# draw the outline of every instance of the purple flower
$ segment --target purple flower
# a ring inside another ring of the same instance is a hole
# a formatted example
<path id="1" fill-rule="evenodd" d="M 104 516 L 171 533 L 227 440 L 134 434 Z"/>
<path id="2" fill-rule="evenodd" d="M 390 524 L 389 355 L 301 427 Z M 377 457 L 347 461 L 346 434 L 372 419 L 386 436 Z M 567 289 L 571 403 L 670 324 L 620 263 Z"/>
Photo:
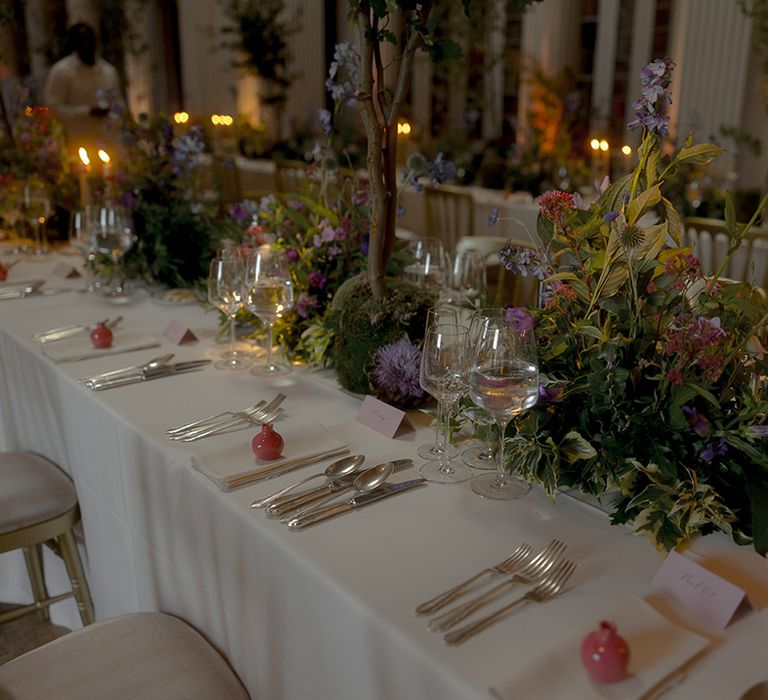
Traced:
<path id="1" fill-rule="evenodd" d="M 285 252 L 286 257 L 289 262 L 294 263 L 298 262 L 300 258 L 300 254 L 297 250 L 292 248 L 288 248 Z"/>
<path id="2" fill-rule="evenodd" d="M 370 234 L 366 233 L 361 237 L 360 242 L 360 249 L 363 255 L 368 255 L 369 246 L 370 242 Z"/>
<path id="3" fill-rule="evenodd" d="M 331 133 L 332 127 L 332 115 L 330 111 L 326 109 L 319 109 L 317 114 L 324 134 L 327 135 Z"/>
<path id="4" fill-rule="evenodd" d="M 299 316 L 303 318 L 307 318 L 310 309 L 318 307 L 318 300 L 303 292 L 299 294 L 296 306 L 296 311 Z"/>
<path id="5" fill-rule="evenodd" d="M 608 212 L 603 216 L 603 220 L 609 223 L 614 220 L 619 216 L 619 212 L 615 210 L 613 210 Z"/>
<path id="6" fill-rule="evenodd" d="M 705 461 L 710 462 L 718 456 L 725 455 L 728 451 L 728 447 L 725 439 L 722 437 L 712 442 L 700 452 L 699 457 Z"/>
<path id="7" fill-rule="evenodd" d="M 252 217 L 251 214 L 245 206 L 241 203 L 237 203 L 232 205 L 229 212 L 231 217 L 239 221 L 250 221 Z"/>
<path id="8" fill-rule="evenodd" d="M 545 252 L 522 246 L 515 245 L 510 240 L 500 252 L 500 259 L 505 268 L 527 278 L 529 274 L 540 280 L 544 280 L 554 272 L 550 259 Z"/>
<path id="9" fill-rule="evenodd" d="M 318 271 L 312 271 L 308 276 L 309 286 L 320 290 L 324 288 L 328 278 Z"/>
<path id="10" fill-rule="evenodd" d="M 635 118 L 628 124 L 628 128 L 632 130 L 642 126 L 650 132 L 654 132 L 662 136 L 667 136 L 669 131 L 669 118 L 666 114 L 667 105 L 671 103 L 671 91 L 669 86 L 671 81 L 671 74 L 675 64 L 669 59 L 655 59 L 641 70 L 641 98 L 634 102 Z"/>
<path id="11" fill-rule="evenodd" d="M 535 318 L 529 314 L 525 308 L 521 307 L 515 307 L 507 306 L 504 310 L 504 322 L 512 326 L 516 332 L 523 333 L 532 330 L 535 324 Z"/>
<path id="12" fill-rule="evenodd" d="M 375 386 L 393 400 L 400 402 L 405 402 L 410 399 L 420 399 L 424 394 L 419 382 L 419 371 L 421 359 L 421 350 L 406 338 L 393 343 L 383 346 L 375 353 L 372 377 Z"/>
<path id="13" fill-rule="evenodd" d="M 456 177 L 457 170 L 455 164 L 451 161 L 445 158 L 443 153 L 438 153 L 435 160 L 426 164 L 426 174 L 431 180 L 433 185 L 437 185 L 443 183 Z"/>
<path id="14" fill-rule="evenodd" d="M 397 217 L 402 217 L 404 216 L 406 212 L 405 208 L 401 207 L 397 207 L 396 213 Z"/>
<path id="15" fill-rule="evenodd" d="M 684 405 L 682 410 L 686 417 L 689 426 L 695 433 L 701 437 L 704 437 L 710 433 L 711 429 L 711 425 L 708 419 L 695 408 Z"/>
<path id="16" fill-rule="evenodd" d="M 354 103 L 359 78 L 360 66 L 360 58 L 355 47 L 350 43 L 344 42 L 336 45 L 334 52 L 333 60 L 330 65 L 328 77 L 325 83 L 326 88 L 330 93 L 333 100 L 337 103 Z"/>
<path id="17" fill-rule="evenodd" d="M 551 387 L 539 386 L 538 393 L 540 399 L 544 402 L 551 403 L 560 402 L 562 398 L 563 388 L 561 387 Z"/>
<path id="18" fill-rule="evenodd" d="M 496 225 L 499 219 L 500 211 L 499 207 L 494 207 L 488 217 L 487 222 L 487 227 L 490 228 Z"/>
<path id="19" fill-rule="evenodd" d="M 754 425 L 746 428 L 746 436 L 753 438 L 761 438 L 768 437 L 768 425 Z"/>

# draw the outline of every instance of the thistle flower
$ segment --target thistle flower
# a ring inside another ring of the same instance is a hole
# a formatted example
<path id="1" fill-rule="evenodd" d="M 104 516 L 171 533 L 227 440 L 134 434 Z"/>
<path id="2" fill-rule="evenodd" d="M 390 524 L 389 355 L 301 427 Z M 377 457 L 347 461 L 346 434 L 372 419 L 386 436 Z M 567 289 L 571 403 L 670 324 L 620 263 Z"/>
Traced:
<path id="1" fill-rule="evenodd" d="M 419 382 L 419 371 L 421 359 L 421 350 L 406 337 L 378 349 L 374 358 L 374 367 L 371 377 L 371 381 L 375 388 L 391 401 L 400 404 L 422 400 L 424 393 Z"/>

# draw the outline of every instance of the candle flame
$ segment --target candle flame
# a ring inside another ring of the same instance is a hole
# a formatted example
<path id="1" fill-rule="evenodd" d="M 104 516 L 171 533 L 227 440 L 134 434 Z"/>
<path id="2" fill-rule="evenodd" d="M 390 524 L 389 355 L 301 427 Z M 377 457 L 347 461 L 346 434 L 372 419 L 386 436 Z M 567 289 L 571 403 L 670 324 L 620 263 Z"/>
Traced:
<path id="1" fill-rule="evenodd" d="M 102 149 L 98 149 L 98 156 L 103 163 L 107 164 L 111 161 L 110 157 L 106 151 Z"/>
<path id="2" fill-rule="evenodd" d="M 79 147 L 78 152 L 80 159 L 85 166 L 90 166 L 90 159 L 88 155 L 87 151 L 85 147 Z"/>

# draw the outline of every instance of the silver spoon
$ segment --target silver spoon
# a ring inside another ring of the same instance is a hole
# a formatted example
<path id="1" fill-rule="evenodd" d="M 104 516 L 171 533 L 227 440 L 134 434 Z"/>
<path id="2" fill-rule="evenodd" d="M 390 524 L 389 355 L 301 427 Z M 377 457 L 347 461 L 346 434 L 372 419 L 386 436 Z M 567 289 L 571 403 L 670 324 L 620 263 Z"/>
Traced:
<path id="1" fill-rule="evenodd" d="M 143 365 L 106 372 L 95 377 L 91 377 L 87 379 L 79 381 L 89 387 L 96 381 L 101 381 L 123 375 L 136 373 L 141 374 L 163 367 L 169 363 L 175 357 L 174 353 L 169 353 L 154 358 Z"/>
<path id="2" fill-rule="evenodd" d="M 352 483 L 352 488 L 359 494 L 365 493 L 373 490 L 384 483 L 392 474 L 394 470 L 394 464 L 391 462 L 385 462 L 370 468 L 363 471 L 356 477 Z M 328 500 L 332 500 L 335 496 L 333 493 L 328 499 L 324 499 L 320 502 L 316 502 L 310 507 L 281 519 L 281 523 L 287 523 L 295 519 L 316 511 L 319 507 L 324 505 Z"/>
<path id="3" fill-rule="evenodd" d="M 259 508 L 266 507 L 282 496 L 298 486 L 316 478 L 325 476 L 329 482 L 335 479 L 355 472 L 359 466 L 363 464 L 365 457 L 362 455 L 351 455 L 338 460 L 331 464 L 322 472 L 311 475 L 261 499 L 256 500 L 251 503 L 251 508 Z"/>

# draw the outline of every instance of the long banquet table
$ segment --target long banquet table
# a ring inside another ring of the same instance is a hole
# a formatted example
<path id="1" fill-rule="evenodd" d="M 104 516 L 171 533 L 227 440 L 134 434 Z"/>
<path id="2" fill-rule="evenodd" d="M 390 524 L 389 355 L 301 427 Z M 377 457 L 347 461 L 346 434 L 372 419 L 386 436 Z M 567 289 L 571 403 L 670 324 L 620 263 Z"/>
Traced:
<path id="1" fill-rule="evenodd" d="M 630 637 L 638 661 L 656 652 L 650 671 L 670 656 L 665 643 L 682 624 L 710 640 L 704 654 L 694 659 L 685 677 L 664 695 L 669 698 L 737 698 L 751 685 L 765 679 L 764 644 L 768 630 L 768 562 L 720 535 L 700 539 L 685 553 L 746 587 L 757 609 L 742 613 L 721 632 L 650 587 L 663 558 L 648 541 L 609 523 L 605 512 L 565 495 L 553 505 L 539 487 L 516 502 L 494 502 L 477 497 L 467 485 L 425 487 L 298 533 L 248 507 L 253 500 L 325 466 L 328 462 L 226 493 L 191 465 L 195 454 L 215 458 L 218 437 L 186 445 L 166 440 L 164 428 L 218 411 L 241 408 L 283 390 L 286 414 L 275 428 L 321 423 L 371 465 L 393 458 L 416 457 L 416 447 L 432 437 L 427 426 L 390 440 L 354 420 L 361 401 L 339 390 L 330 375 L 299 368 L 285 378 L 270 380 L 212 369 L 101 392 L 91 392 L 75 379 L 175 351 L 177 360 L 212 356 L 222 348 L 213 341 L 217 316 L 196 306 L 160 306 L 146 294 L 118 307 L 101 298 L 76 292 L 0 301 L 0 450 L 34 450 L 58 462 L 74 479 L 82 510 L 86 568 L 98 619 L 137 610 L 162 610 L 178 615 L 199 629 L 224 653 L 255 699 L 459 699 L 495 697 L 653 697 L 642 683 L 642 670 L 619 687 L 590 685 L 578 663 L 578 640 L 606 616 L 626 631 L 645 600 L 665 616 L 651 641 Z M 413 611 L 417 604 L 504 557 L 523 541 L 540 548 L 553 538 L 564 540 L 578 568 L 565 593 L 547 604 L 532 604 L 460 647 L 447 647 Z M 135 331 L 159 337 L 172 318 L 191 328 L 201 340 L 177 347 L 164 339 L 160 349 L 57 365 L 42 355 L 32 338 L 35 331 L 71 323 L 90 323 L 119 314 L 125 318 L 115 337 Z M 0 601 L 30 602 L 20 552 L 0 555 Z M 58 256 L 44 262 L 23 262 L 12 269 L 9 281 L 50 276 Z M 46 563 L 51 593 L 67 589 L 62 568 L 51 554 Z M 54 621 L 73 627 L 80 625 L 70 601 L 53 606 Z M 229 445 L 248 453 L 252 430 L 229 436 Z M 82 281 L 50 278 L 48 287 L 82 287 Z M 414 478 L 415 468 L 396 478 Z"/>

